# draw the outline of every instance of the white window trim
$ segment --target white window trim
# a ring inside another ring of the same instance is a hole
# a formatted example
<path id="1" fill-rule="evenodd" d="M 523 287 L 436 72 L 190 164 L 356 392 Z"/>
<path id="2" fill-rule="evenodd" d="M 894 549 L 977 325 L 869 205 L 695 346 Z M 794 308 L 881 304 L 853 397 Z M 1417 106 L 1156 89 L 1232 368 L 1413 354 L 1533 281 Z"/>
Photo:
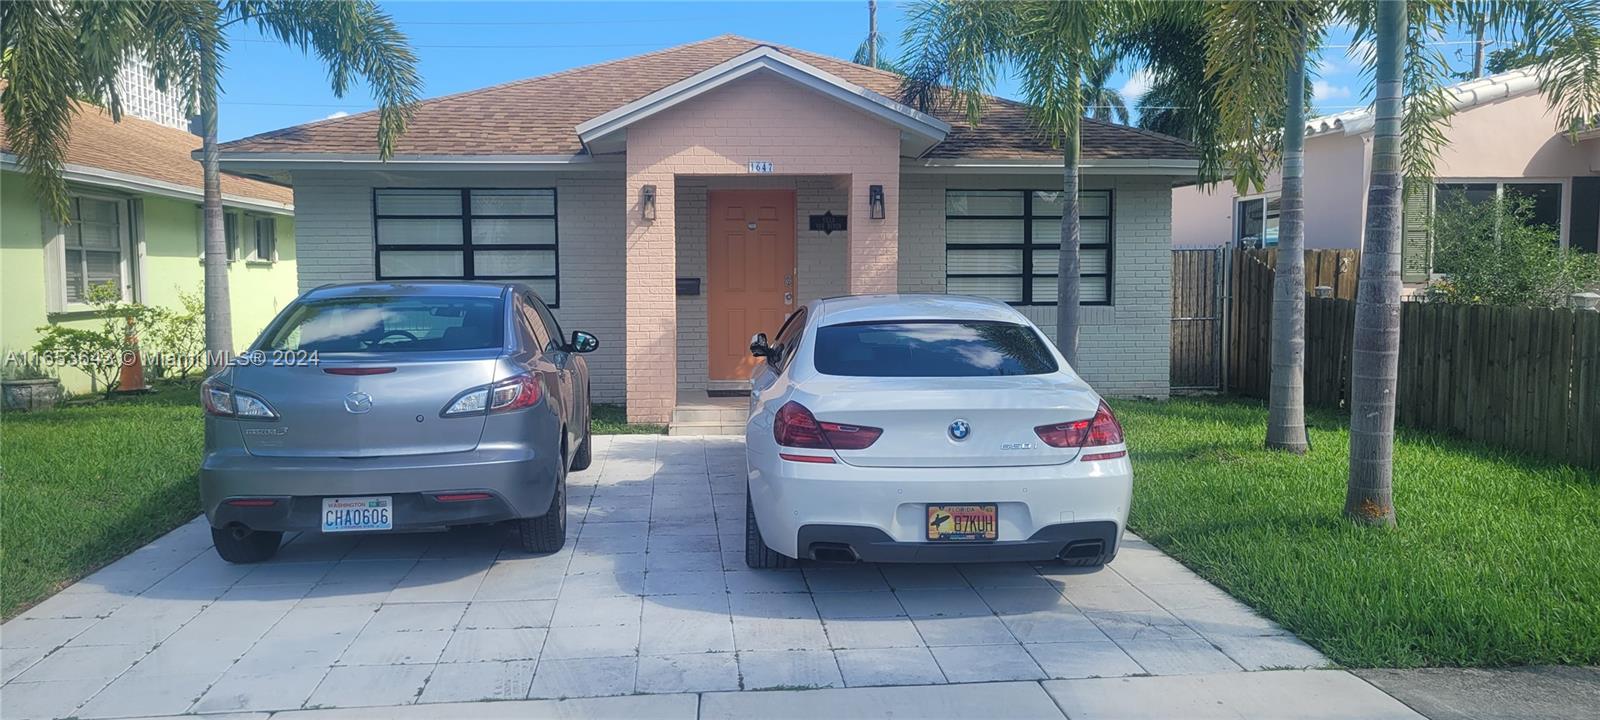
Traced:
<path id="1" fill-rule="evenodd" d="M 1543 185 L 1559 185 L 1561 189 L 1560 206 L 1558 212 L 1558 230 L 1559 246 L 1563 249 L 1569 248 L 1569 241 L 1571 210 L 1570 206 L 1572 193 L 1571 178 L 1498 177 L 1436 177 L 1432 179 L 1435 187 L 1440 184 L 1469 184 L 1474 183 L 1483 184 L 1494 183 L 1496 187 L 1495 196 L 1497 200 L 1502 199 L 1505 185 L 1514 184 Z"/>
<path id="2" fill-rule="evenodd" d="M 113 203 L 117 210 L 120 253 L 119 266 L 123 301 L 137 302 L 140 296 L 139 280 L 144 251 L 142 233 L 136 232 L 132 226 L 135 216 L 129 209 L 132 198 L 113 194 L 73 189 L 69 191 L 69 198 L 84 198 Z M 64 228 L 49 215 L 48 210 L 40 209 L 45 241 L 46 275 L 46 309 L 49 314 L 90 312 L 94 309 L 89 303 L 68 302 L 67 295 L 65 264 L 66 242 Z"/>

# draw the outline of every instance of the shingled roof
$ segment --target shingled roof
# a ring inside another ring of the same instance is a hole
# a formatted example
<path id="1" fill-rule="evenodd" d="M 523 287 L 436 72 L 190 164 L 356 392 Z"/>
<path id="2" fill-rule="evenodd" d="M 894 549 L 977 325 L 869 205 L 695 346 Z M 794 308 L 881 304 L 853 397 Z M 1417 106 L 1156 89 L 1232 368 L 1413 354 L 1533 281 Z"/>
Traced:
<path id="1" fill-rule="evenodd" d="M 201 194 L 203 190 L 203 168 L 191 155 L 202 146 L 202 139 L 191 133 L 127 115 L 115 123 L 108 112 L 95 105 L 82 103 L 71 125 L 65 160 L 69 167 L 76 166 L 142 178 Z M 244 199 L 285 206 L 293 205 L 293 190 L 284 186 L 223 173 L 221 178 L 222 192 L 225 199 Z M 4 120 L 0 117 L 0 152 L 15 154 L 7 140 Z"/>
<path id="2" fill-rule="evenodd" d="M 889 98 L 898 97 L 901 76 L 826 56 L 728 35 L 673 48 L 423 101 L 395 149 L 395 156 L 578 155 L 585 151 L 575 129 L 579 124 L 759 47 L 768 47 Z M 927 157 L 1008 160 L 1051 160 L 1061 156 L 1033 127 L 1024 105 L 997 98 L 987 107 L 980 126 L 974 128 L 959 109 L 933 108 L 930 113 L 953 126 L 946 139 L 927 153 Z M 375 111 L 271 131 L 224 144 L 221 149 L 230 155 L 247 153 L 374 154 L 379 116 Z M 1083 159 L 1192 159 L 1197 156 L 1191 144 L 1169 136 L 1087 119 L 1081 128 Z"/>

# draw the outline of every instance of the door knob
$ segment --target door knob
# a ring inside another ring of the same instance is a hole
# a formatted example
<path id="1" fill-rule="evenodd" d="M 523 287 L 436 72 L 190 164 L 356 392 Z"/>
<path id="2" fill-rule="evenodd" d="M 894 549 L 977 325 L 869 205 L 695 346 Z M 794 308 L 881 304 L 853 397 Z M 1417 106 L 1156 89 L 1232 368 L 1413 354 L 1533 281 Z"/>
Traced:
<path id="1" fill-rule="evenodd" d="M 793 304 L 793 293 L 785 291 L 784 296 L 784 302 L 786 306 Z"/>

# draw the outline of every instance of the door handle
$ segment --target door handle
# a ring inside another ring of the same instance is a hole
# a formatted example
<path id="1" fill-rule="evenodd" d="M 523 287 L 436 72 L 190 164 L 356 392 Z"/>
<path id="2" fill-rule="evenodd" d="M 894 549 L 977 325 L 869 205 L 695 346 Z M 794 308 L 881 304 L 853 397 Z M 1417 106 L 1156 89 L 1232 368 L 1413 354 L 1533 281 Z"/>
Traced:
<path id="1" fill-rule="evenodd" d="M 791 306 L 793 303 L 793 293 L 785 291 L 784 296 L 784 302 L 786 306 Z"/>

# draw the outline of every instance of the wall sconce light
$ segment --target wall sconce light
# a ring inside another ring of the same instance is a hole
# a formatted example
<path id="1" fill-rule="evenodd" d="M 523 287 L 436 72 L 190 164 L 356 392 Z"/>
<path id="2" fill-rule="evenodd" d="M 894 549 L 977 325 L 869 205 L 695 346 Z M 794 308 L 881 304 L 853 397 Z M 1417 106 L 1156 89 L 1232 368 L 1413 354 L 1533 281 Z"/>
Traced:
<path id="1" fill-rule="evenodd" d="M 643 220 L 652 221 L 656 220 L 656 185 L 642 185 L 640 198 L 641 210 L 641 216 Z"/>
<path id="2" fill-rule="evenodd" d="M 884 190 L 882 185 L 871 185 L 869 188 L 869 206 L 871 219 L 884 219 L 886 216 Z"/>

